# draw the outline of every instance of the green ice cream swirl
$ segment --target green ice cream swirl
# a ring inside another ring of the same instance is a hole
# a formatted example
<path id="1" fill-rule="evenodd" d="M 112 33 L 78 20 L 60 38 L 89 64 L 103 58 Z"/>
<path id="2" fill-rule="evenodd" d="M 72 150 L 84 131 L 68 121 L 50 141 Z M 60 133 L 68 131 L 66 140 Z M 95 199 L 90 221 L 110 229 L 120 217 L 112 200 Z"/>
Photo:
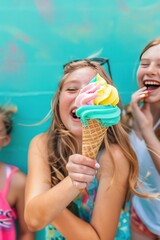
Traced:
<path id="1" fill-rule="evenodd" d="M 106 105 L 108 106 L 101 105 L 97 106 L 93 105 L 87 105 L 79 107 L 76 111 L 76 115 L 79 117 L 80 117 L 81 122 L 86 126 L 88 125 L 88 120 L 96 119 L 101 125 L 103 127 L 108 127 L 114 125 L 116 125 L 120 120 L 120 114 L 121 112 L 118 106 Z"/>

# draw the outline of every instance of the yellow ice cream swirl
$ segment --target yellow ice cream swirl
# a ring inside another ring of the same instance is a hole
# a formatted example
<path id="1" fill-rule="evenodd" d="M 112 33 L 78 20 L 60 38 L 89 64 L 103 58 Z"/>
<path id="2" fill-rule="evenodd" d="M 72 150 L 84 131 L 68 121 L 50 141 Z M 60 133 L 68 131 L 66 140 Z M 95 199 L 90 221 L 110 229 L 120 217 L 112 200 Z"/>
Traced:
<path id="1" fill-rule="evenodd" d="M 97 75 L 94 79 L 90 81 L 90 83 L 94 83 L 94 85 L 100 85 L 101 87 L 97 92 L 98 96 L 94 99 L 94 105 L 110 105 L 115 106 L 119 101 L 119 97 L 117 89 L 113 86 L 109 84 L 98 74 Z"/>

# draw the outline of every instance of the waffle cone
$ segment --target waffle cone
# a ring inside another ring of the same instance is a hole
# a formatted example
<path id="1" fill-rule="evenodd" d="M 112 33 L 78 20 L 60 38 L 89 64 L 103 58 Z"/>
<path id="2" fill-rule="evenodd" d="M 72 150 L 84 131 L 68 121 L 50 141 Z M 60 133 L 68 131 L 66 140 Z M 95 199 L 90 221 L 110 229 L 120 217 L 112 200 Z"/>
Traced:
<path id="1" fill-rule="evenodd" d="M 86 126 L 82 125 L 82 153 L 83 155 L 93 159 L 96 159 L 98 152 L 104 137 L 107 130 L 107 127 L 102 127 L 100 123 L 96 120 L 95 119 L 91 120 L 88 120 L 88 126 Z"/>

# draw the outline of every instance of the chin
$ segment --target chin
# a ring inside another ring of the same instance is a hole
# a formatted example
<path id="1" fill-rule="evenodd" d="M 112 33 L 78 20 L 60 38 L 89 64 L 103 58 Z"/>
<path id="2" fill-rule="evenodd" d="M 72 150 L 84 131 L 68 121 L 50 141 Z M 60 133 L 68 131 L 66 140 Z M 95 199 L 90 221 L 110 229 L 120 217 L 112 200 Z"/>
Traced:
<path id="1" fill-rule="evenodd" d="M 74 129 L 76 130 L 72 131 L 73 134 L 77 136 L 82 136 L 82 128 L 78 128 L 80 129 Z"/>
<path id="2" fill-rule="evenodd" d="M 151 97 L 148 97 L 150 98 L 145 99 L 145 102 L 150 104 L 154 104 L 158 101 L 155 101 L 155 98 Z"/>
<path id="3" fill-rule="evenodd" d="M 82 137 L 82 128 L 81 127 L 79 128 L 73 129 L 75 128 L 70 129 L 70 131 L 73 135 L 73 136 L 77 138 Z"/>

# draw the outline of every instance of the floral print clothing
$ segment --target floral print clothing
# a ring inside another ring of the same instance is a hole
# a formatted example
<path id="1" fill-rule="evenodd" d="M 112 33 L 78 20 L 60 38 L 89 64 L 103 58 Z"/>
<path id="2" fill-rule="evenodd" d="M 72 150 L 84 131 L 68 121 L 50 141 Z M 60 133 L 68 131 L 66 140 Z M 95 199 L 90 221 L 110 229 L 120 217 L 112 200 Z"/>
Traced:
<path id="1" fill-rule="evenodd" d="M 87 190 L 83 190 L 72 203 L 68 207 L 75 215 L 87 222 L 90 222 L 91 220 L 96 195 L 98 186 L 98 182 L 96 178 L 96 176 L 93 181 L 88 186 Z M 129 229 L 130 229 L 129 225 L 130 215 L 130 206 L 128 202 L 124 210 L 122 210 L 116 235 L 114 240 L 129 240 L 130 238 L 130 233 Z M 46 240 L 65 240 L 65 239 L 55 227 L 49 224 L 46 228 Z"/>

